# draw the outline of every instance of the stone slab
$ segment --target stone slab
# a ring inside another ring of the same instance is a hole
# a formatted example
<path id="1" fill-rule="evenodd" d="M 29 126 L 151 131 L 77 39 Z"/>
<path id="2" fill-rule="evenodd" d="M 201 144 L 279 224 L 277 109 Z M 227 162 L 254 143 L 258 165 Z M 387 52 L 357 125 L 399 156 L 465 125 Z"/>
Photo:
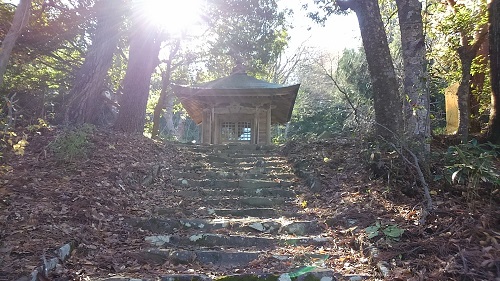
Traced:
<path id="1" fill-rule="evenodd" d="M 222 198 L 224 199 L 216 198 L 207 198 L 202 201 L 213 206 L 217 206 L 221 205 L 228 206 L 244 206 L 261 208 L 282 206 L 286 203 L 285 198 L 279 198 L 257 197 L 244 197 L 240 198 Z"/>
<path id="2" fill-rule="evenodd" d="M 147 236 L 145 239 L 151 246 L 162 247 L 166 246 L 171 247 L 172 245 L 181 246 L 186 246 L 188 245 L 205 247 L 224 246 L 234 248 L 254 247 L 261 248 L 276 245 L 322 245 L 330 241 L 331 239 L 320 237 L 304 237 L 284 238 L 266 237 L 242 235 L 227 235 L 208 233 L 199 233 L 188 236 L 166 235 L 161 235 Z"/>
<path id="3" fill-rule="evenodd" d="M 133 257 L 137 258 L 140 263 L 147 264 L 161 265 L 167 261 L 179 264 L 200 263 L 205 265 L 228 266 L 245 266 L 260 256 L 259 252 L 255 252 L 249 251 L 245 252 L 231 251 L 214 251 L 196 250 L 192 251 L 186 250 L 180 250 L 176 251 L 164 249 L 150 249 L 135 253 Z"/>

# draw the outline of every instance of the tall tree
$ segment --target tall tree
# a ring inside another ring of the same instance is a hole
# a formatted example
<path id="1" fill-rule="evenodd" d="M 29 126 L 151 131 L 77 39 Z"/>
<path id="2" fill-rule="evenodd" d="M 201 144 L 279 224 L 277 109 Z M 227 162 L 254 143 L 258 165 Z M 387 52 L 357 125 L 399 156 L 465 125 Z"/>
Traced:
<path id="1" fill-rule="evenodd" d="M 11 52 L 15 45 L 18 38 L 21 34 L 24 28 L 28 25 L 31 12 L 31 0 L 20 0 L 15 12 L 12 24 L 0 47 L 0 86 L 3 84 L 4 76 L 9 60 Z"/>
<path id="2" fill-rule="evenodd" d="M 154 69 L 159 63 L 158 58 L 161 42 L 160 33 L 158 27 L 148 20 L 147 15 L 138 7 L 134 9 L 134 14 L 132 20 L 132 31 L 130 37 L 129 59 L 127 66 L 127 70 L 122 84 L 123 88 L 123 94 L 120 101 L 119 115 L 115 124 L 115 128 L 129 133 L 143 133 L 144 129 L 146 108 L 149 95 L 150 82 L 152 73 Z"/>
<path id="3" fill-rule="evenodd" d="M 399 139 L 401 134 L 402 116 L 401 112 L 402 108 L 399 95 L 398 84 L 384 28 L 377 0 L 345 0 L 347 1 L 336 1 L 341 10 L 351 9 L 356 13 L 358 20 L 367 61 L 371 79 L 374 99 L 375 117 L 377 134 L 390 141 L 395 141 Z"/>
<path id="4" fill-rule="evenodd" d="M 210 0 L 206 14 L 210 37 L 208 41 L 210 48 L 209 60 L 206 64 L 210 70 L 224 75 L 228 74 L 234 66 L 235 62 L 242 62 L 251 72 L 263 72 L 270 65 L 274 64 L 287 44 L 287 27 L 284 13 L 278 11 L 276 0 Z"/>
<path id="5" fill-rule="evenodd" d="M 489 34 L 490 46 L 489 51 L 490 53 L 491 79 L 492 88 L 490 120 L 487 136 L 489 140 L 494 143 L 500 144 L 500 0 L 492 0 L 489 9 L 489 21 L 490 25 L 489 30 Z"/>
<path id="6" fill-rule="evenodd" d="M 108 71 L 112 63 L 112 59 L 117 47 L 120 37 L 120 27 L 123 20 L 124 8 L 125 4 L 123 0 L 101 0 L 95 4 L 97 23 L 96 30 L 90 47 L 86 55 L 84 63 L 77 73 L 74 83 L 69 95 L 70 97 L 66 105 L 65 120 L 74 123 L 92 123 L 96 124 L 99 116 L 98 112 L 99 106 L 103 102 L 102 95 Z"/>
<path id="7" fill-rule="evenodd" d="M 480 48 L 488 33 L 488 25 L 484 20 L 486 12 L 486 0 L 479 0 L 480 9 L 478 11 L 476 18 L 465 15 L 471 12 L 463 5 L 459 4 L 454 0 L 447 0 L 447 5 L 451 10 L 455 19 L 455 23 L 467 19 L 471 22 L 462 22 L 458 24 L 458 31 L 460 38 L 460 44 L 456 50 L 460 60 L 461 68 L 461 78 L 458 90 L 458 99 L 459 121 L 458 133 L 463 143 L 467 141 L 469 137 L 470 115 L 471 78 L 472 78 L 471 70 L 473 62 L 477 55 Z M 473 20 L 478 20 L 480 24 L 476 27 Z"/>
<path id="8" fill-rule="evenodd" d="M 401 42 L 402 54 L 404 65 L 404 76 L 403 83 L 404 95 L 405 131 L 407 140 L 411 142 L 410 145 L 420 156 L 421 160 L 425 160 L 426 156 L 430 150 L 430 146 L 428 141 L 430 134 L 429 93 L 427 87 L 427 83 L 425 39 L 424 37 L 422 15 L 422 3 L 418 0 L 396 0 L 401 36 Z"/>
<path id="9" fill-rule="evenodd" d="M 174 41 L 167 60 L 165 62 L 166 66 L 161 75 L 162 79 L 161 83 L 162 85 L 159 99 L 154 109 L 153 116 L 152 138 L 158 137 L 160 129 L 160 120 L 162 113 L 163 109 L 166 109 L 165 115 L 166 125 L 168 131 L 167 134 L 172 134 L 174 129 L 173 120 L 173 110 L 174 98 L 173 94 L 170 90 L 170 88 L 172 77 L 172 73 L 178 65 L 174 64 L 173 61 L 175 57 L 178 53 L 180 46 L 180 38 Z"/>

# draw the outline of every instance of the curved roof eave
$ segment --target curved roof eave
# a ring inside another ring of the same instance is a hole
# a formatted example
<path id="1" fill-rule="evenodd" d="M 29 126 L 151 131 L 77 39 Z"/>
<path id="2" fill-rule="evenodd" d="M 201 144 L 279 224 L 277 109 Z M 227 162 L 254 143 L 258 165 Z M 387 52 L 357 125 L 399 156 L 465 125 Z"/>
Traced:
<path id="1" fill-rule="evenodd" d="M 229 76 L 212 81 L 192 86 L 172 85 L 174 92 L 179 98 L 184 107 L 192 119 L 199 125 L 202 121 L 202 112 L 205 105 L 206 107 L 206 98 L 215 98 L 219 97 L 224 98 L 230 98 L 257 97 L 255 98 L 263 97 L 270 98 L 275 109 L 272 112 L 272 124 L 278 123 L 283 124 L 290 120 L 296 98 L 300 85 L 298 84 L 287 86 L 268 82 L 260 80 L 242 73 L 236 73 Z"/>

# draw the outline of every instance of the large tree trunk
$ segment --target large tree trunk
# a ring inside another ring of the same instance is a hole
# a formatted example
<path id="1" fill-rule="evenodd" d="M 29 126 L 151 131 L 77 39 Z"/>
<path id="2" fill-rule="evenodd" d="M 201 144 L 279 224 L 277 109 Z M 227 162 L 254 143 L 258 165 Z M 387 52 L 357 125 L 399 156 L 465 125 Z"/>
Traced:
<path id="1" fill-rule="evenodd" d="M 112 59 L 118 44 L 120 36 L 119 32 L 122 21 L 124 9 L 116 8 L 125 6 L 122 0 L 101 0 L 96 4 L 97 18 L 97 26 L 94 38 L 82 66 L 77 73 L 73 87 L 70 92 L 70 98 L 66 106 L 65 119 L 67 122 L 79 124 L 84 123 L 90 123 L 97 124 L 99 113 L 100 104 L 102 104 L 102 94 L 108 71 L 112 63 Z"/>
<path id="2" fill-rule="evenodd" d="M 492 91 L 491 102 L 492 102 L 490 114 L 490 121 L 487 136 L 488 140 L 493 143 L 500 144 L 500 0 L 492 0 L 489 9 L 489 19 L 490 25 L 489 30 L 490 50 L 489 48 L 490 55 L 491 77 Z"/>
<path id="3" fill-rule="evenodd" d="M 430 136 L 429 93 L 426 82 L 428 77 L 426 69 L 425 51 L 425 40 L 423 30 L 422 13 L 422 3 L 418 0 L 395 0 L 398 7 L 398 13 L 401 36 L 402 53 L 404 64 L 404 92 L 405 96 L 404 110 L 406 123 L 405 128 L 406 138 L 410 142 L 410 146 L 414 150 L 421 160 L 425 160 L 430 152 L 430 146 L 428 140 Z"/>
<path id="4" fill-rule="evenodd" d="M 469 136 L 470 116 L 470 85 L 472 76 L 471 73 L 472 62 L 475 57 L 476 53 L 468 48 L 463 46 L 458 49 L 459 56 L 461 65 L 461 80 L 458 89 L 457 93 L 458 97 L 459 121 L 458 131 L 457 132 L 461 139 L 464 143 L 468 141 Z"/>
<path id="5" fill-rule="evenodd" d="M 350 8 L 356 13 L 358 20 L 367 61 L 373 88 L 375 114 L 377 134 L 390 141 L 395 142 L 400 139 L 401 134 L 402 116 L 402 107 L 398 89 L 398 84 L 387 40 L 387 36 L 385 32 L 377 0 L 362 0 L 352 1 L 348 2 Z"/>
<path id="6" fill-rule="evenodd" d="M 119 114 L 114 128 L 130 133 L 143 133 L 145 121 L 145 115 L 149 92 L 151 75 L 158 62 L 158 56 L 160 48 L 160 41 L 156 28 L 148 24 L 147 18 L 142 17 L 134 17 L 133 28 L 133 32 L 130 40 L 129 57 L 126 74 L 123 81 L 123 96 L 121 97 Z"/>
<path id="7" fill-rule="evenodd" d="M 10 56 L 11 52 L 14 47 L 18 37 L 20 36 L 24 28 L 28 25 L 29 21 L 29 17 L 31 13 L 31 0 L 20 0 L 18 5 L 16 8 L 12 24 L 7 34 L 3 40 L 0 49 L 0 86 L 2 86 L 4 79 L 4 75 L 6 71 Z"/>
<path id="8" fill-rule="evenodd" d="M 481 133 L 481 122 L 480 118 L 481 112 L 481 102 L 480 97 L 484 90 L 485 86 L 486 76 L 484 72 L 479 72 L 472 75 L 471 80 L 471 87 L 470 104 L 471 120 L 470 125 L 469 132 L 474 133 Z M 481 59 L 477 61 L 479 69 L 486 69 L 489 65 L 489 42 L 488 38 L 486 38 L 480 48 L 476 56 L 476 57 Z"/>

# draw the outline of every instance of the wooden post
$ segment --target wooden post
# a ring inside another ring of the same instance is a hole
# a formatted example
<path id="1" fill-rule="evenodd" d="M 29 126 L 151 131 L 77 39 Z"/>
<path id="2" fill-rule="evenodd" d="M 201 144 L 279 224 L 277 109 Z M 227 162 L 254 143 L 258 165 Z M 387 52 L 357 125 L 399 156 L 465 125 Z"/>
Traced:
<path id="1" fill-rule="evenodd" d="M 217 140 L 216 136 L 216 132 L 215 115 L 215 106 L 212 106 L 211 111 L 211 118 L 210 116 L 211 121 L 210 126 L 211 144 L 216 144 Z"/>
<path id="2" fill-rule="evenodd" d="M 266 144 L 271 144 L 271 121 L 272 123 L 271 114 L 271 104 L 270 102 L 269 107 L 267 113 L 267 126 L 266 130 L 267 138 Z"/>
<path id="3" fill-rule="evenodd" d="M 205 120 L 203 120 L 204 118 L 204 113 L 202 113 L 202 123 L 198 126 L 200 133 L 200 143 L 204 144 L 204 130 Z"/>
<path id="4" fill-rule="evenodd" d="M 253 138 L 253 143 L 256 144 L 258 144 L 258 109 L 256 106 L 255 110 L 253 126 L 251 130 L 252 130 L 252 134 L 254 139 Z"/>

